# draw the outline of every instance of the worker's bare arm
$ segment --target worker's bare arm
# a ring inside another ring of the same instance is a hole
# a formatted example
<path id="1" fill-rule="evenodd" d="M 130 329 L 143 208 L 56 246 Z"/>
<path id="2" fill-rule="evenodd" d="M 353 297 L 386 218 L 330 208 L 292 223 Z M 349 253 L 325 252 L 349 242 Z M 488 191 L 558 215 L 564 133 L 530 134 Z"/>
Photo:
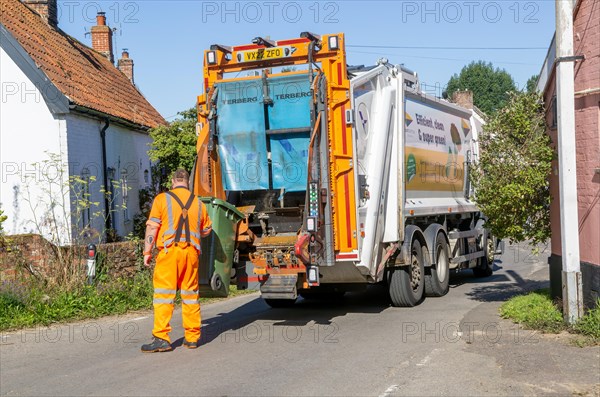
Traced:
<path id="1" fill-rule="evenodd" d="M 144 264 L 149 267 L 150 263 L 150 260 L 152 256 L 151 253 L 156 241 L 156 239 L 158 232 L 158 227 L 149 223 L 146 228 L 146 231 L 144 243 Z"/>

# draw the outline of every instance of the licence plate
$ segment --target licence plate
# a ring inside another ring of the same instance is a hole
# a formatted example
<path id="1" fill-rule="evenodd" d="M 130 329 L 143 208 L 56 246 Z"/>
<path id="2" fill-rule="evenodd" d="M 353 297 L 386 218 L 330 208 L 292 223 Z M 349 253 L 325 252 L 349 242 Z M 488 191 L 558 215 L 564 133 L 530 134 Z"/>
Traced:
<path id="1" fill-rule="evenodd" d="M 293 52 L 289 46 L 284 47 L 280 47 L 264 48 L 253 50 L 243 51 L 238 54 L 238 62 L 251 62 L 258 61 L 275 59 L 287 57 Z"/>

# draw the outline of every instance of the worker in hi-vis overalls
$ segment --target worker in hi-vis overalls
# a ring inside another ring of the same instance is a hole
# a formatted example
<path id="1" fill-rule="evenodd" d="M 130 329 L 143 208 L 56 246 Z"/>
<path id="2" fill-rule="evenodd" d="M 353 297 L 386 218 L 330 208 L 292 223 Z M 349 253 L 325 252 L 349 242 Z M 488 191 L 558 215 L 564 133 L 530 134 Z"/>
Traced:
<path id="1" fill-rule="evenodd" d="M 162 352 L 172 350 L 169 335 L 171 330 L 170 321 L 173 312 L 176 293 L 179 288 L 181 297 L 183 324 L 185 334 L 183 345 L 189 348 L 197 348 L 200 336 L 201 318 L 198 297 L 198 269 L 200 250 L 200 238 L 211 233 L 211 221 L 201 200 L 188 190 L 189 174 L 185 169 L 177 169 L 172 177 L 172 190 L 160 194 L 155 197 L 147 223 L 144 253 L 144 264 L 149 267 L 152 254 L 152 249 L 155 243 L 159 251 L 153 276 L 154 296 L 153 302 L 154 312 L 153 342 L 142 346 L 142 352 Z"/>

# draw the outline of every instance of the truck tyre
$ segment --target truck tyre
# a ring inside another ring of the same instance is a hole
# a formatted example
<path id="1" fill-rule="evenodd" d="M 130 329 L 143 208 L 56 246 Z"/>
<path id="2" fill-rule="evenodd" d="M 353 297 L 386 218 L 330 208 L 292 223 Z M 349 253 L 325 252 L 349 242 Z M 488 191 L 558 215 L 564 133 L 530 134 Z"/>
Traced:
<path id="1" fill-rule="evenodd" d="M 424 291 L 424 265 L 421 246 L 420 242 L 416 239 L 412 242 L 411 253 L 411 263 L 407 266 L 390 269 L 388 273 L 388 285 L 390 298 L 393 306 L 398 307 L 412 307 L 418 304 L 422 300 Z"/>
<path id="2" fill-rule="evenodd" d="M 296 300 L 297 299 L 264 299 L 265 303 L 271 307 L 272 308 L 286 308 L 291 307 L 295 304 Z"/>
<path id="3" fill-rule="evenodd" d="M 493 272 L 493 268 L 494 254 L 496 248 L 494 242 L 495 239 L 491 236 L 488 235 L 487 241 L 483 242 L 487 245 L 484 247 L 485 255 L 479 258 L 478 259 L 477 267 L 473 268 L 473 272 L 474 276 L 479 278 L 488 277 L 492 276 Z"/>
<path id="4" fill-rule="evenodd" d="M 449 265 L 449 259 L 447 243 L 443 233 L 438 233 L 434 249 L 435 259 L 435 265 L 433 265 L 426 270 L 425 279 L 425 292 L 426 296 L 440 297 L 446 295 L 449 289 L 449 280 L 450 276 Z"/>

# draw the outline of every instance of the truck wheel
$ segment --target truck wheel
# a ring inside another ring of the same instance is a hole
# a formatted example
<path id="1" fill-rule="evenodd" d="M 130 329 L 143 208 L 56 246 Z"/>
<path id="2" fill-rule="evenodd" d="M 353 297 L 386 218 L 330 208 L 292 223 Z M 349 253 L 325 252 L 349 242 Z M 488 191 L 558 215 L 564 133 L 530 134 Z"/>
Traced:
<path id="1" fill-rule="evenodd" d="M 393 306 L 400 307 L 412 307 L 418 304 L 423 299 L 424 285 L 424 264 L 422 254 L 421 243 L 417 240 L 413 240 L 411 250 L 411 263 L 407 266 L 390 269 L 388 276 L 388 283 L 389 293 Z"/>
<path id="2" fill-rule="evenodd" d="M 473 272 L 474 276 L 479 278 L 488 277 L 492 276 L 493 272 L 493 265 L 495 248 L 494 239 L 492 236 L 489 236 L 486 242 L 485 253 L 483 257 L 478 258 L 477 267 L 473 268 Z"/>
<path id="3" fill-rule="evenodd" d="M 435 265 L 426 270 L 425 279 L 425 292 L 426 296 L 440 297 L 446 295 L 449 289 L 449 258 L 447 244 L 445 237 L 441 232 L 436 238 L 435 249 Z"/>
<path id="4" fill-rule="evenodd" d="M 271 307 L 272 308 L 286 308 L 290 307 L 294 305 L 296 301 L 296 299 L 264 299 L 265 303 Z"/>

